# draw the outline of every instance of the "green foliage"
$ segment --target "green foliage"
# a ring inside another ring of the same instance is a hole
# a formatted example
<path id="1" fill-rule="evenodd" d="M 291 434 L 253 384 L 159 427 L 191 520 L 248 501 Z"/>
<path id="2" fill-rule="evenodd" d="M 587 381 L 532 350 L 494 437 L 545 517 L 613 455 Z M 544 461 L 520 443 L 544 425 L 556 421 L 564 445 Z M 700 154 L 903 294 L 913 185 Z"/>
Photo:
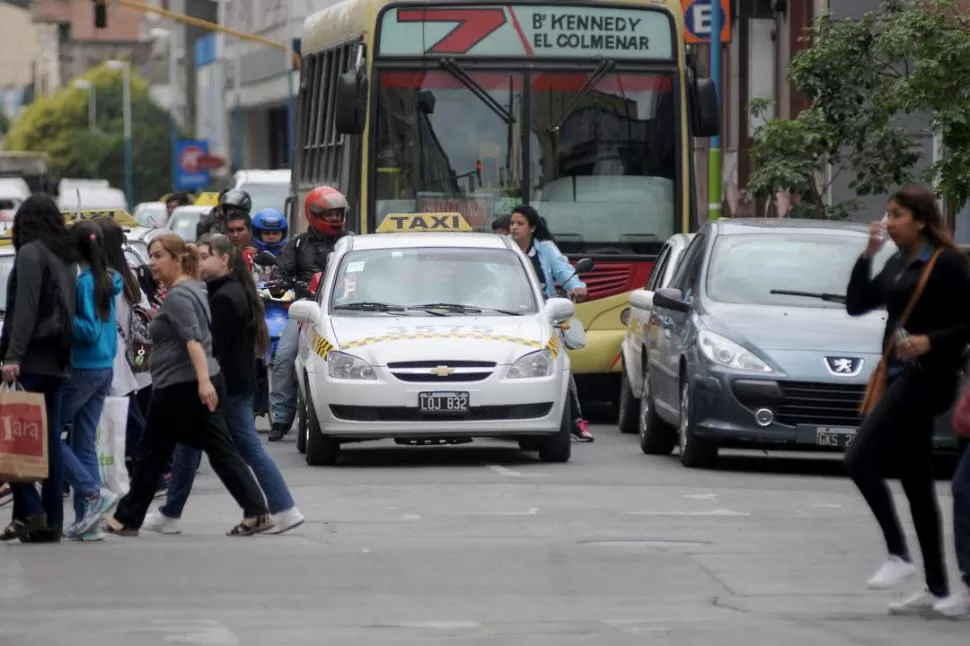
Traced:
<path id="1" fill-rule="evenodd" d="M 5 112 L 0 111 L 0 135 L 5 135 L 9 132 L 10 128 L 10 121 Z"/>
<path id="2" fill-rule="evenodd" d="M 770 197 L 780 190 L 790 189 L 810 195 L 811 208 L 821 217 L 842 217 L 859 207 L 855 200 L 825 207 L 822 197 L 833 180 L 844 172 L 853 176 L 850 186 L 859 195 L 881 194 L 900 184 L 918 181 L 934 185 L 950 205 L 962 206 L 970 197 L 970 16 L 952 11 L 957 4 L 952 0 L 883 0 L 879 8 L 858 20 L 835 19 L 830 15 L 820 16 L 809 35 L 813 45 L 794 56 L 787 70 L 792 84 L 809 99 L 812 106 L 792 120 L 769 121 L 755 132 L 751 158 L 756 169 L 747 188 L 758 197 Z M 917 172 L 922 153 L 916 139 L 903 126 L 929 114 L 931 130 L 941 137 L 945 153 L 942 159 Z M 748 105 L 752 114 L 764 115 L 766 104 L 762 100 Z M 820 173 L 827 161 L 833 167 L 830 177 L 823 179 Z"/>
<path id="3" fill-rule="evenodd" d="M 10 150 L 48 152 L 49 167 L 55 183 L 60 178 L 80 178 L 107 179 L 112 186 L 124 189 L 123 85 L 121 72 L 101 66 L 78 78 L 92 83 L 96 92 L 96 111 L 97 133 L 90 133 L 88 119 L 88 90 L 69 86 L 49 96 L 40 97 L 24 109 L 6 137 L 5 147 Z M 147 83 L 133 74 L 131 80 L 135 202 L 154 200 L 171 189 L 170 141 L 170 118 L 167 112 L 150 100 Z"/>

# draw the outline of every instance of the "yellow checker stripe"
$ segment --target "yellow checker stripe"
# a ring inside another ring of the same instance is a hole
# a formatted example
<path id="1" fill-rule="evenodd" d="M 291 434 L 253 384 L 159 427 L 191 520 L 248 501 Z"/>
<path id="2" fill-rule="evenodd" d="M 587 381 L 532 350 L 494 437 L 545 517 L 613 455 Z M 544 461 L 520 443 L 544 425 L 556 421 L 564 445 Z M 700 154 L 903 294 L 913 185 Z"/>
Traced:
<path id="1" fill-rule="evenodd" d="M 310 342 L 312 350 L 318 355 L 323 358 L 327 357 L 330 351 L 334 349 L 333 345 L 331 344 L 314 330 L 312 332 Z"/>
<path id="2" fill-rule="evenodd" d="M 549 350 L 553 357 L 553 358 L 557 358 L 562 349 L 562 345 L 558 335 L 554 334 L 546 345 L 545 349 Z"/>
<path id="3" fill-rule="evenodd" d="M 383 335 L 362 338 L 340 343 L 343 349 L 351 349 L 381 343 L 405 340 L 428 339 L 464 339 L 508 342 L 539 349 L 542 345 L 537 341 L 508 335 L 468 332 L 435 332 L 431 333 L 422 333 Z"/>

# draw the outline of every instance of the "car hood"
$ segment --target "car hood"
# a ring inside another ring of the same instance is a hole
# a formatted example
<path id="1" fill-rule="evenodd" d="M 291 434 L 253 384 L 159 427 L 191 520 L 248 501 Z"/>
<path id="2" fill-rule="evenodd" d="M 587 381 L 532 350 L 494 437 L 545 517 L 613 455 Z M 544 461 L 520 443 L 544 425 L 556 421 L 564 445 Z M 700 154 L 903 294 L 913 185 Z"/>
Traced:
<path id="1" fill-rule="evenodd" d="M 784 307 L 725 304 L 712 304 L 701 317 L 707 328 L 745 345 L 767 351 L 784 350 L 853 353 L 879 353 L 886 317 L 885 311 L 876 311 L 860 317 L 851 317 L 841 308 Z"/>
<path id="2" fill-rule="evenodd" d="M 385 317 L 332 317 L 330 321 L 335 349 L 353 354 L 374 365 L 405 361 L 428 361 L 465 360 L 489 361 L 507 365 L 529 352 L 541 349 L 549 342 L 552 331 L 551 326 L 538 315 L 516 317 Z"/>

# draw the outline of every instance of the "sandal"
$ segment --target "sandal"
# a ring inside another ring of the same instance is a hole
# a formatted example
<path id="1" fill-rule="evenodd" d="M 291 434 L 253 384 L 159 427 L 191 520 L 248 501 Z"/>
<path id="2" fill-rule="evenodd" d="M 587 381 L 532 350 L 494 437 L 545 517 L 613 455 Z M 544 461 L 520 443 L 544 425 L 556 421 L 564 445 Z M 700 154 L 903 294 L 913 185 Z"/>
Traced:
<path id="1" fill-rule="evenodd" d="M 47 524 L 46 519 L 46 514 L 39 514 L 27 518 L 24 520 L 13 520 L 0 534 L 0 541 L 9 541 L 22 539 L 32 533 L 45 528 Z"/>
<path id="2" fill-rule="evenodd" d="M 227 532 L 227 536 L 249 536 L 265 532 L 275 527 L 275 522 L 270 514 L 265 514 L 254 517 L 254 521 L 253 525 L 246 522 L 250 519 L 245 519 L 240 523 Z"/>
<path id="3" fill-rule="evenodd" d="M 123 537 L 137 537 L 139 534 L 139 529 L 133 528 L 113 519 L 103 522 L 103 529 L 106 533 Z M 115 522 L 119 523 L 117 527 L 114 524 Z"/>

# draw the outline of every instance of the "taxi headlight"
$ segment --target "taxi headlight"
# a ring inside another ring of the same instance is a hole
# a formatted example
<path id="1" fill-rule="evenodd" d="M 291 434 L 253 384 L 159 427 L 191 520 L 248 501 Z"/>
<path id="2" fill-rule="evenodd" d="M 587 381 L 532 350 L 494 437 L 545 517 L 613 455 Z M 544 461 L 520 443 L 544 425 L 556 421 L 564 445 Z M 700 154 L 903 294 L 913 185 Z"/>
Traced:
<path id="1" fill-rule="evenodd" d="M 376 380 L 377 377 L 376 372 L 372 366 L 358 357 L 345 353 L 337 351 L 330 351 L 327 357 L 327 363 L 329 376 L 334 379 L 357 380 Z"/>
<path id="2" fill-rule="evenodd" d="M 508 378 L 528 378 L 547 377 L 553 375 L 554 359 L 549 350 L 545 349 L 530 353 L 516 360 L 511 366 L 508 373 Z"/>

